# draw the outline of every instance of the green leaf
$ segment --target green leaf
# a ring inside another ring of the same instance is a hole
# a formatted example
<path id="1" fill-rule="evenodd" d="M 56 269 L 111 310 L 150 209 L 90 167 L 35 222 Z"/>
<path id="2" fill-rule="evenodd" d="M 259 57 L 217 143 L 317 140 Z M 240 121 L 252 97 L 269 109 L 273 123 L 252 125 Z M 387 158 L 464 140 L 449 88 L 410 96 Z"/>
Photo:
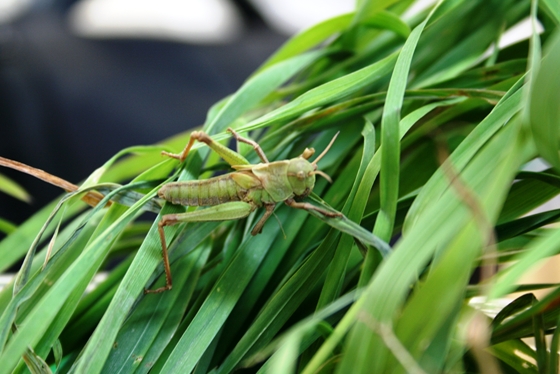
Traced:
<path id="1" fill-rule="evenodd" d="M 460 144 L 450 157 L 450 162 L 452 162 L 457 172 L 461 172 L 471 159 L 487 142 L 498 130 L 518 112 L 521 106 L 522 92 L 515 85 L 502 99 L 494 108 L 488 116 L 486 116 L 467 138 Z M 413 223 L 417 219 L 417 215 L 428 206 L 431 205 L 433 200 L 440 194 L 443 187 L 442 183 L 445 178 L 442 172 L 438 171 L 426 184 L 411 208 L 407 216 L 403 230 L 406 231 L 408 225 Z M 437 190 L 433 187 L 438 184 L 442 186 Z"/>
<path id="2" fill-rule="evenodd" d="M 440 253 L 441 263 L 431 272 L 427 283 L 415 293 L 399 320 L 396 331 L 413 356 L 419 359 L 422 353 L 422 342 L 430 339 L 442 322 L 442 317 L 451 311 L 462 296 L 462 287 L 466 286 L 471 268 L 463 266 L 476 258 L 480 250 L 473 236 L 479 229 L 473 222 L 470 212 L 449 188 L 448 182 L 441 181 L 443 189 L 447 185 L 447 192 L 442 196 L 434 200 L 395 249 L 394 253 L 382 264 L 372 280 L 364 297 L 367 301 L 365 306 L 375 319 L 381 322 L 391 321 L 404 302 L 404 298 L 419 271 L 437 248 L 445 243 L 448 250 L 444 255 Z M 519 144 L 518 127 L 512 125 L 495 137 L 462 173 L 465 182 L 477 192 L 486 209 L 490 209 L 489 217 L 496 216 L 500 203 L 498 192 L 504 195 L 509 185 L 505 176 L 489 178 L 496 170 L 509 174 L 509 178 L 513 178 L 516 169 L 523 158 L 525 152 L 518 152 L 518 160 L 496 157 L 500 150 L 504 153 L 504 144 Z M 372 336 L 360 323 L 354 327 L 349 340 L 343 363 L 354 365 L 355 370 L 374 370 L 379 373 L 392 365 L 392 356 L 376 336 Z M 359 346 L 366 347 L 376 353 L 366 357 L 355 357 Z M 433 301 L 425 295 L 439 294 L 443 296 Z M 437 314 L 429 313 L 435 308 L 439 309 Z M 419 316 L 423 316 L 421 324 L 417 322 Z M 416 243 L 423 243 L 422 247 L 418 247 Z M 436 180 L 437 175 L 433 175 L 432 180 Z"/>
<path id="3" fill-rule="evenodd" d="M 263 258 L 270 245 L 279 232 L 279 228 L 268 226 L 263 229 L 263 234 L 257 237 L 248 238 L 239 249 L 233 258 L 227 269 L 216 283 L 213 289 L 171 354 L 161 371 L 165 373 L 172 372 L 189 372 L 193 370 L 199 360 L 223 325 Z M 258 248 L 262 249 L 256 252 Z"/>
<path id="4" fill-rule="evenodd" d="M 328 19 L 301 32 L 290 39 L 271 56 L 266 61 L 256 72 L 256 74 L 277 63 L 306 51 L 316 46 L 332 35 L 343 30 L 349 25 L 354 13 L 351 13 L 338 16 Z"/>
<path id="5" fill-rule="evenodd" d="M 400 36 L 404 38 L 408 38 L 410 33 L 410 27 L 397 16 L 393 13 L 388 11 L 379 11 L 369 18 L 364 20 L 362 24 L 367 26 L 381 29 L 385 29 L 393 31 Z"/>
<path id="6" fill-rule="evenodd" d="M 540 372 L 532 360 L 536 359 L 534 350 L 521 340 L 511 340 L 509 341 L 495 345 L 490 348 L 491 352 L 498 358 L 512 368 L 518 373 L 529 374 L 535 374 Z"/>
<path id="7" fill-rule="evenodd" d="M 397 1 L 398 0 L 383 0 L 379 1 L 360 1 L 357 6 L 357 10 L 353 20 L 353 24 L 357 24 L 367 19 L 373 15 L 385 9 Z"/>
<path id="8" fill-rule="evenodd" d="M 560 248 L 558 241 L 560 237 L 560 230 L 548 230 L 548 234 L 529 244 L 527 250 L 522 253 L 516 258 L 516 262 L 499 274 L 496 282 L 491 289 L 490 297 L 495 298 L 501 297 L 506 294 L 514 287 L 518 279 L 525 273 L 536 265 L 543 259 L 559 252 Z"/>
<path id="9" fill-rule="evenodd" d="M 205 126 L 205 131 L 211 134 L 223 131 L 236 119 L 243 113 L 253 108 L 260 101 L 275 89 L 289 79 L 296 73 L 310 64 L 323 54 L 321 51 L 314 51 L 279 62 L 269 67 L 245 82 L 220 110 L 210 123 Z"/>
<path id="10" fill-rule="evenodd" d="M 22 201 L 29 203 L 31 202 L 31 197 L 25 189 L 21 186 L 15 182 L 4 175 L 0 174 L 0 191 L 5 193 Z"/>
<path id="11" fill-rule="evenodd" d="M 137 204 L 136 209 L 131 209 L 124 214 L 101 235 L 90 244 L 90 250 L 86 250 L 67 270 L 40 301 L 36 304 L 27 317 L 24 324 L 7 344 L 0 358 L 4 364 L 0 372 L 9 372 L 17 363 L 21 355 L 28 345 L 37 343 L 52 321 L 57 315 L 75 288 L 87 286 L 104 257 L 116 235 L 134 216 L 135 211 L 140 208 L 142 204 Z M 122 208 L 119 207 L 112 209 L 114 215 Z"/>
<path id="12" fill-rule="evenodd" d="M 390 72 L 396 59 L 397 55 L 391 55 L 378 62 L 342 77 L 326 83 L 310 90 L 283 106 L 266 114 L 239 128 L 239 131 L 248 131 L 291 119 L 308 111 L 333 102 L 346 97 L 355 92 L 381 79 Z"/>
<path id="13" fill-rule="evenodd" d="M 560 4 L 557 2 L 553 0 L 542 0 L 539 4 L 539 5 L 544 7 L 544 9 L 550 13 L 554 18 L 557 24 L 560 24 Z"/>
<path id="14" fill-rule="evenodd" d="M 10 234 L 16 231 L 17 227 L 16 225 L 11 222 L 10 222 L 7 220 L 0 218 L 0 232 L 7 234 Z"/>
<path id="15" fill-rule="evenodd" d="M 355 222 L 360 222 L 362 218 L 369 193 L 377 174 L 370 170 L 375 164 L 374 158 L 375 150 L 375 132 L 372 123 L 367 120 L 362 133 L 364 139 L 364 143 L 360 166 L 349 196 L 342 210 L 350 221 Z M 343 235 L 336 250 L 332 265 L 329 269 L 326 278 L 317 307 L 319 309 L 335 300 L 341 291 L 345 273 L 352 247 L 352 236 Z M 382 252 L 385 256 L 390 253 Z"/>
<path id="16" fill-rule="evenodd" d="M 382 147 L 380 176 L 381 190 L 380 194 L 381 206 L 373 232 L 383 240 L 389 241 L 392 235 L 398 197 L 398 189 L 400 154 L 399 122 L 400 122 L 404 93 L 408 79 L 409 71 L 413 55 L 420 37 L 429 18 L 415 28 L 407 40 L 400 53 L 393 72 L 389 86 L 381 124 L 381 142 L 384 146 Z"/>
<path id="17" fill-rule="evenodd" d="M 146 372 L 152 357 L 162 351 L 169 338 L 175 330 L 178 324 L 176 309 L 180 311 L 185 309 L 193 290 L 192 284 L 197 282 L 201 270 L 209 255 L 209 247 L 194 251 L 189 255 L 178 259 L 171 268 L 174 275 L 173 280 L 176 286 L 174 292 L 167 292 L 160 295 L 147 295 L 139 302 L 134 311 L 122 326 L 115 340 L 115 347 L 111 352 L 103 369 L 103 373 L 130 372 L 136 369 L 144 368 L 143 372 Z M 160 280 L 165 283 L 164 277 Z M 171 316 L 175 321 L 169 320 Z"/>
<path id="18" fill-rule="evenodd" d="M 542 157 L 555 167 L 558 170 L 560 170 L 560 160 L 558 144 L 558 139 L 560 135 L 558 128 L 558 123 L 560 123 L 560 107 L 556 98 L 560 95 L 560 73 L 557 68 L 557 63 L 560 59 L 560 37 L 557 36 L 551 43 L 548 52 L 542 60 L 531 89 L 529 106 L 531 127 L 537 149 Z"/>

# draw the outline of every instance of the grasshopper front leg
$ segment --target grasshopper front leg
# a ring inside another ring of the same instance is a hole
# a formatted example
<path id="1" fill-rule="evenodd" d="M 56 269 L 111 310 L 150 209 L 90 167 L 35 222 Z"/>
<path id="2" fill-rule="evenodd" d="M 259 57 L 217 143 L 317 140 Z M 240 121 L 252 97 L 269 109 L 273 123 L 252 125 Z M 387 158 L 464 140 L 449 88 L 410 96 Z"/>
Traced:
<path id="1" fill-rule="evenodd" d="M 342 217 L 343 215 L 342 213 L 338 212 L 332 212 L 305 202 L 297 202 L 292 198 L 288 198 L 290 199 L 285 200 L 285 204 L 293 208 L 301 209 L 309 211 L 309 210 L 313 210 L 318 212 L 324 215 L 325 216 L 334 218 L 335 217 Z"/>
<path id="2" fill-rule="evenodd" d="M 191 212 L 175 214 L 170 214 L 164 215 L 158 225 L 158 230 L 161 242 L 162 250 L 162 254 L 166 279 L 166 285 L 156 289 L 145 289 L 143 293 L 159 293 L 172 289 L 172 280 L 169 260 L 168 255 L 168 250 L 165 238 L 164 227 L 180 223 L 188 222 L 222 221 L 239 219 L 247 217 L 257 206 L 244 202 L 230 202 L 210 207 L 205 209 L 201 209 Z"/>

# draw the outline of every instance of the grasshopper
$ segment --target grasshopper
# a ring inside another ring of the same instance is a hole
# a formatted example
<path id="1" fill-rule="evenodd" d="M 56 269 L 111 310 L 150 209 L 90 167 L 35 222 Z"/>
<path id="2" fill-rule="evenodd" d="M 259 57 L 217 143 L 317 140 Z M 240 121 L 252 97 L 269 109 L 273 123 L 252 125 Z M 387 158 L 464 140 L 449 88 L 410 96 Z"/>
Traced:
<path id="1" fill-rule="evenodd" d="M 158 293 L 172 289 L 172 280 L 164 231 L 164 227 L 184 222 L 219 221 L 245 218 L 257 208 L 264 207 L 265 211 L 262 217 L 251 231 L 252 236 L 260 233 L 265 223 L 272 214 L 277 203 L 283 202 L 290 207 L 307 210 L 314 210 L 328 217 L 342 216 L 342 213 L 327 211 L 308 203 L 295 201 L 295 198 L 303 198 L 309 195 L 314 187 L 316 174 L 320 175 L 331 181 L 329 176 L 317 169 L 317 163 L 328 151 L 338 135 L 336 134 L 326 148 L 313 162 L 308 161 L 315 153 L 314 148 L 306 148 L 300 156 L 289 160 L 269 162 L 261 147 L 255 142 L 241 136 L 229 127 L 228 130 L 237 141 L 251 145 L 263 163 L 251 164 L 240 154 L 214 141 L 205 133 L 201 131 L 192 132 L 188 143 L 182 152 L 177 154 L 161 152 L 165 155 L 183 162 L 187 156 L 195 141 L 205 143 L 225 160 L 236 171 L 204 180 L 173 182 L 163 185 L 158 192 L 159 197 L 174 204 L 186 206 L 209 206 L 209 208 L 184 213 L 164 215 L 158 224 L 166 281 L 165 286 L 152 290 L 145 289 L 145 293 Z"/>

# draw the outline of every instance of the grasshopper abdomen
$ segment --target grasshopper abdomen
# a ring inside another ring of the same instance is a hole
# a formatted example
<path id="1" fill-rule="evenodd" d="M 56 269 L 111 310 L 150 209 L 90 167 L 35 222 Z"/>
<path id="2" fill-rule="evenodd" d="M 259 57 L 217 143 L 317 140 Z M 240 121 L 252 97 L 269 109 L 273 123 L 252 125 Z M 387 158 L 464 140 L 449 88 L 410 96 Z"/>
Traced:
<path id="1" fill-rule="evenodd" d="M 208 179 L 183 182 L 175 182 L 166 184 L 158 191 L 158 195 L 162 198 L 172 203 L 187 206 L 213 206 L 234 201 L 241 201 L 246 193 L 246 191 L 240 190 L 236 182 L 231 178 L 231 174 L 227 174 Z"/>

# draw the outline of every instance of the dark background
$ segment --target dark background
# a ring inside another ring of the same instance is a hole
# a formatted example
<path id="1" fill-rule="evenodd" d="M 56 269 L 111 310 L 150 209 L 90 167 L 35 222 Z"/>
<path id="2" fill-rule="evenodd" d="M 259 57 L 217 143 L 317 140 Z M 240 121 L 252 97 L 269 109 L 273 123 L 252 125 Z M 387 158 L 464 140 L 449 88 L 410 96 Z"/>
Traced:
<path id="1" fill-rule="evenodd" d="M 153 143 L 203 123 L 209 107 L 225 96 L 234 92 L 253 71 L 286 40 L 286 36 L 279 35 L 266 26 L 257 13 L 243 1 L 233 1 L 243 14 L 245 30 L 239 39 L 226 44 L 204 45 L 133 39 L 87 39 L 76 36 L 68 29 L 66 17 L 71 1 L 55 1 L 30 11 L 12 23 L 0 25 L 0 156 L 16 160 L 44 170 L 77 184 L 118 151 L 128 146 Z M 19 224 L 63 191 L 23 174 L 2 168 L 0 172 L 21 184 L 30 192 L 34 200 L 30 206 L 0 192 L 0 217 Z"/>

